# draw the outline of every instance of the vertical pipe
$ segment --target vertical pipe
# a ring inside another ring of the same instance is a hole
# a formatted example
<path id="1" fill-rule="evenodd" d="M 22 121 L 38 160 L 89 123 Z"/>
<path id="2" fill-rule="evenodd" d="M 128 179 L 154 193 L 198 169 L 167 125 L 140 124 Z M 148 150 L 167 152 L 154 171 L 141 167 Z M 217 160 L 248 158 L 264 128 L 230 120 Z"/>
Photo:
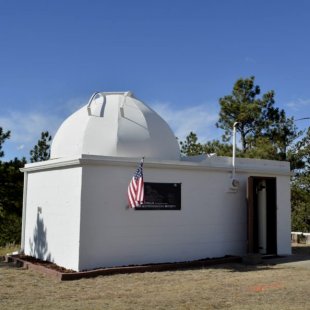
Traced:
<path id="1" fill-rule="evenodd" d="M 236 127 L 239 123 L 240 122 L 235 122 L 233 125 L 233 146 L 232 163 L 232 179 L 235 179 L 235 166 L 236 150 Z"/>

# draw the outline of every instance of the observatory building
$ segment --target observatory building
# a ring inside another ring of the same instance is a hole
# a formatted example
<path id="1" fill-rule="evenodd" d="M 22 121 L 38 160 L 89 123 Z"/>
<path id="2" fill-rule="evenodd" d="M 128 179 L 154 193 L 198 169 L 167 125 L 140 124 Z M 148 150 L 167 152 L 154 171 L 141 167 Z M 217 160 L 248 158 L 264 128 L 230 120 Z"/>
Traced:
<path id="1" fill-rule="evenodd" d="M 177 140 L 168 125 L 159 115 L 129 92 L 109 93 L 95 93 L 86 105 L 66 119 L 57 131 L 52 143 L 50 160 L 26 165 L 22 170 L 24 174 L 24 189 L 22 239 L 22 251 L 27 255 L 53 262 L 60 266 L 77 271 L 88 270 L 95 268 L 153 263 L 174 262 L 251 253 L 287 255 L 291 254 L 290 239 L 290 163 L 275 161 L 209 156 L 181 157 Z M 128 208 L 127 188 L 142 157 L 144 157 L 144 179 L 145 203 L 135 209 Z"/>

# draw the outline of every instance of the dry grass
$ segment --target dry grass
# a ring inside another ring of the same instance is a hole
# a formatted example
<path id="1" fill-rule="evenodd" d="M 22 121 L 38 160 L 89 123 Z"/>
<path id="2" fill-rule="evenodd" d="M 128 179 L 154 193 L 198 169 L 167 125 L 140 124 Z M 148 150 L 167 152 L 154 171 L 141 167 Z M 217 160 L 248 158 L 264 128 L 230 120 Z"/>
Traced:
<path id="1" fill-rule="evenodd" d="M 0 247 L 0 256 L 5 256 L 6 254 L 14 252 L 19 250 L 20 249 L 20 245 L 10 244 L 9 244 L 4 247 Z"/>
<path id="2" fill-rule="evenodd" d="M 123 309 L 252 309 L 310 309 L 309 289 L 310 285 L 310 269 L 285 265 L 270 266 L 262 265 L 254 267 L 245 266 L 240 264 L 233 264 L 202 269 L 180 271 L 108 276 L 69 282 L 59 282 L 38 273 L 27 270 L 14 268 L 1 263 L 0 268 L 0 309 Z"/>

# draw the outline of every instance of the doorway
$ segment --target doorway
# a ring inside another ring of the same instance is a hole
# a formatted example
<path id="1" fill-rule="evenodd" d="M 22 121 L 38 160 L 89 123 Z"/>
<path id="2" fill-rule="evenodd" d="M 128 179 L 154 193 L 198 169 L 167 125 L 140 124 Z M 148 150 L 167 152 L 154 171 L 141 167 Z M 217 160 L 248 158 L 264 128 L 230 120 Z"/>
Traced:
<path id="1" fill-rule="evenodd" d="M 277 211 L 276 188 L 276 178 L 268 177 L 256 177 L 252 176 L 248 178 L 247 203 L 247 253 L 259 253 L 262 255 L 277 255 Z"/>

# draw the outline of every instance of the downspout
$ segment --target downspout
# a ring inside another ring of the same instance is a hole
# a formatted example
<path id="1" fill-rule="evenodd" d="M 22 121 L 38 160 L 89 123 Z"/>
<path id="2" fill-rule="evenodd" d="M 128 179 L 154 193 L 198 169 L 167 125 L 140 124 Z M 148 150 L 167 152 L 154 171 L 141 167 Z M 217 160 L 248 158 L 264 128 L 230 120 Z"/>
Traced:
<path id="1" fill-rule="evenodd" d="M 22 225 L 21 240 L 21 244 L 20 253 L 24 254 L 25 246 L 25 230 L 26 214 L 27 206 L 26 208 L 27 200 L 27 191 L 28 179 L 28 175 L 27 171 L 23 171 L 24 173 L 24 179 L 23 194 L 23 198 L 22 217 Z"/>

